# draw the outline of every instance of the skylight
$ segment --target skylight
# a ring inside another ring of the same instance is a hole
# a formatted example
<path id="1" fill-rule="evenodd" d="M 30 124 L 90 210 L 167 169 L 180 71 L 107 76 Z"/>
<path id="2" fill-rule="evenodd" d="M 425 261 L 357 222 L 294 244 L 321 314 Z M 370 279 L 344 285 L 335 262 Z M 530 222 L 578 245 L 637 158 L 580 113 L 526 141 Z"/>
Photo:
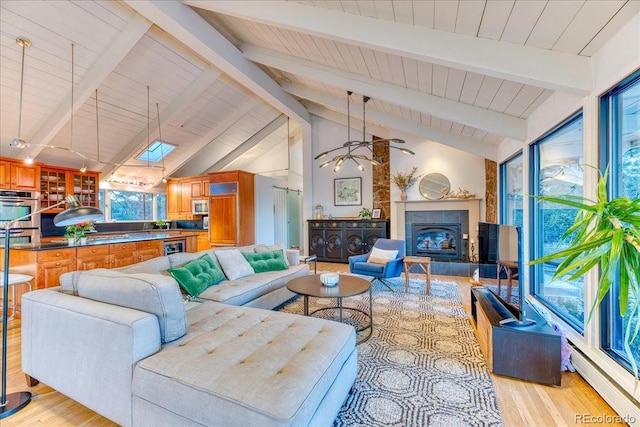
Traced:
<path id="1" fill-rule="evenodd" d="M 155 140 L 146 151 L 145 149 L 138 158 L 139 161 L 158 163 L 172 151 L 176 146 L 159 140 Z"/>

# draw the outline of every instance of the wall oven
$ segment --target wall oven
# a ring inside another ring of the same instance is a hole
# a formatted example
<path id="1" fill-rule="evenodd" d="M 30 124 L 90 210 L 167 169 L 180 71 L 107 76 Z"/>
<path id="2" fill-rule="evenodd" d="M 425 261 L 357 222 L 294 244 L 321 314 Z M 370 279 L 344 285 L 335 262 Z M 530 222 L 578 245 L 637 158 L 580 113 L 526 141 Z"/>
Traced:
<path id="1" fill-rule="evenodd" d="M 38 210 L 38 201 L 35 197 L 35 194 L 31 192 L 4 190 L 0 190 L 0 223 L 10 222 L 22 217 L 30 215 Z M 18 221 L 11 226 L 10 239 L 10 244 L 19 243 L 26 243 L 39 242 L 40 238 L 40 214 L 36 214 L 28 218 Z M 0 233 L 0 246 L 5 246 L 4 237 L 4 233 Z"/>

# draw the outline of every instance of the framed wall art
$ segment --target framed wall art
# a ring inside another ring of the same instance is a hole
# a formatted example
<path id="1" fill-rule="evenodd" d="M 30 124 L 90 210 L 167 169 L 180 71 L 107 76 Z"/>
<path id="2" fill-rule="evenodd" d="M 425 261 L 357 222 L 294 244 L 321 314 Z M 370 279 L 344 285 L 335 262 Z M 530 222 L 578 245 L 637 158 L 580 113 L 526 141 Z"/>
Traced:
<path id="1" fill-rule="evenodd" d="M 361 177 L 355 177 L 351 178 L 338 178 L 334 179 L 334 206 L 362 205 L 362 181 Z"/>

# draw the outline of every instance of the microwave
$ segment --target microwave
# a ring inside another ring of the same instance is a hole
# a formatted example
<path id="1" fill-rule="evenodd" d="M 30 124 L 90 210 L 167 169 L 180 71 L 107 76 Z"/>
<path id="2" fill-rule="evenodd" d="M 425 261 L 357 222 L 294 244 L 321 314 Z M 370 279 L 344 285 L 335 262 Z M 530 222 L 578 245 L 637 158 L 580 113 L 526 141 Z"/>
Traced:
<path id="1" fill-rule="evenodd" d="M 209 208 L 209 201 L 206 199 L 199 199 L 197 200 L 192 200 L 192 214 L 197 215 L 204 215 L 208 214 Z"/>

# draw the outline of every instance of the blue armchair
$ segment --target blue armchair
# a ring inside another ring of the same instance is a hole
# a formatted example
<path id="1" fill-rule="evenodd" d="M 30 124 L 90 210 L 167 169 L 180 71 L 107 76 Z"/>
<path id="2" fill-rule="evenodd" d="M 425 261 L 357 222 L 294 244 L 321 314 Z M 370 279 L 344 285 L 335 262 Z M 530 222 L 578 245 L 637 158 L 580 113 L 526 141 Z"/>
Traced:
<path id="1" fill-rule="evenodd" d="M 373 248 L 388 250 L 398 250 L 396 258 L 384 264 L 378 263 L 368 262 L 370 256 L 373 250 L 366 254 L 356 255 L 349 257 L 349 265 L 351 273 L 374 277 L 371 282 L 378 280 L 393 291 L 393 289 L 386 279 L 400 276 L 403 271 L 403 261 L 405 254 L 405 244 L 404 240 L 400 240 L 379 238 L 375 243 Z"/>

